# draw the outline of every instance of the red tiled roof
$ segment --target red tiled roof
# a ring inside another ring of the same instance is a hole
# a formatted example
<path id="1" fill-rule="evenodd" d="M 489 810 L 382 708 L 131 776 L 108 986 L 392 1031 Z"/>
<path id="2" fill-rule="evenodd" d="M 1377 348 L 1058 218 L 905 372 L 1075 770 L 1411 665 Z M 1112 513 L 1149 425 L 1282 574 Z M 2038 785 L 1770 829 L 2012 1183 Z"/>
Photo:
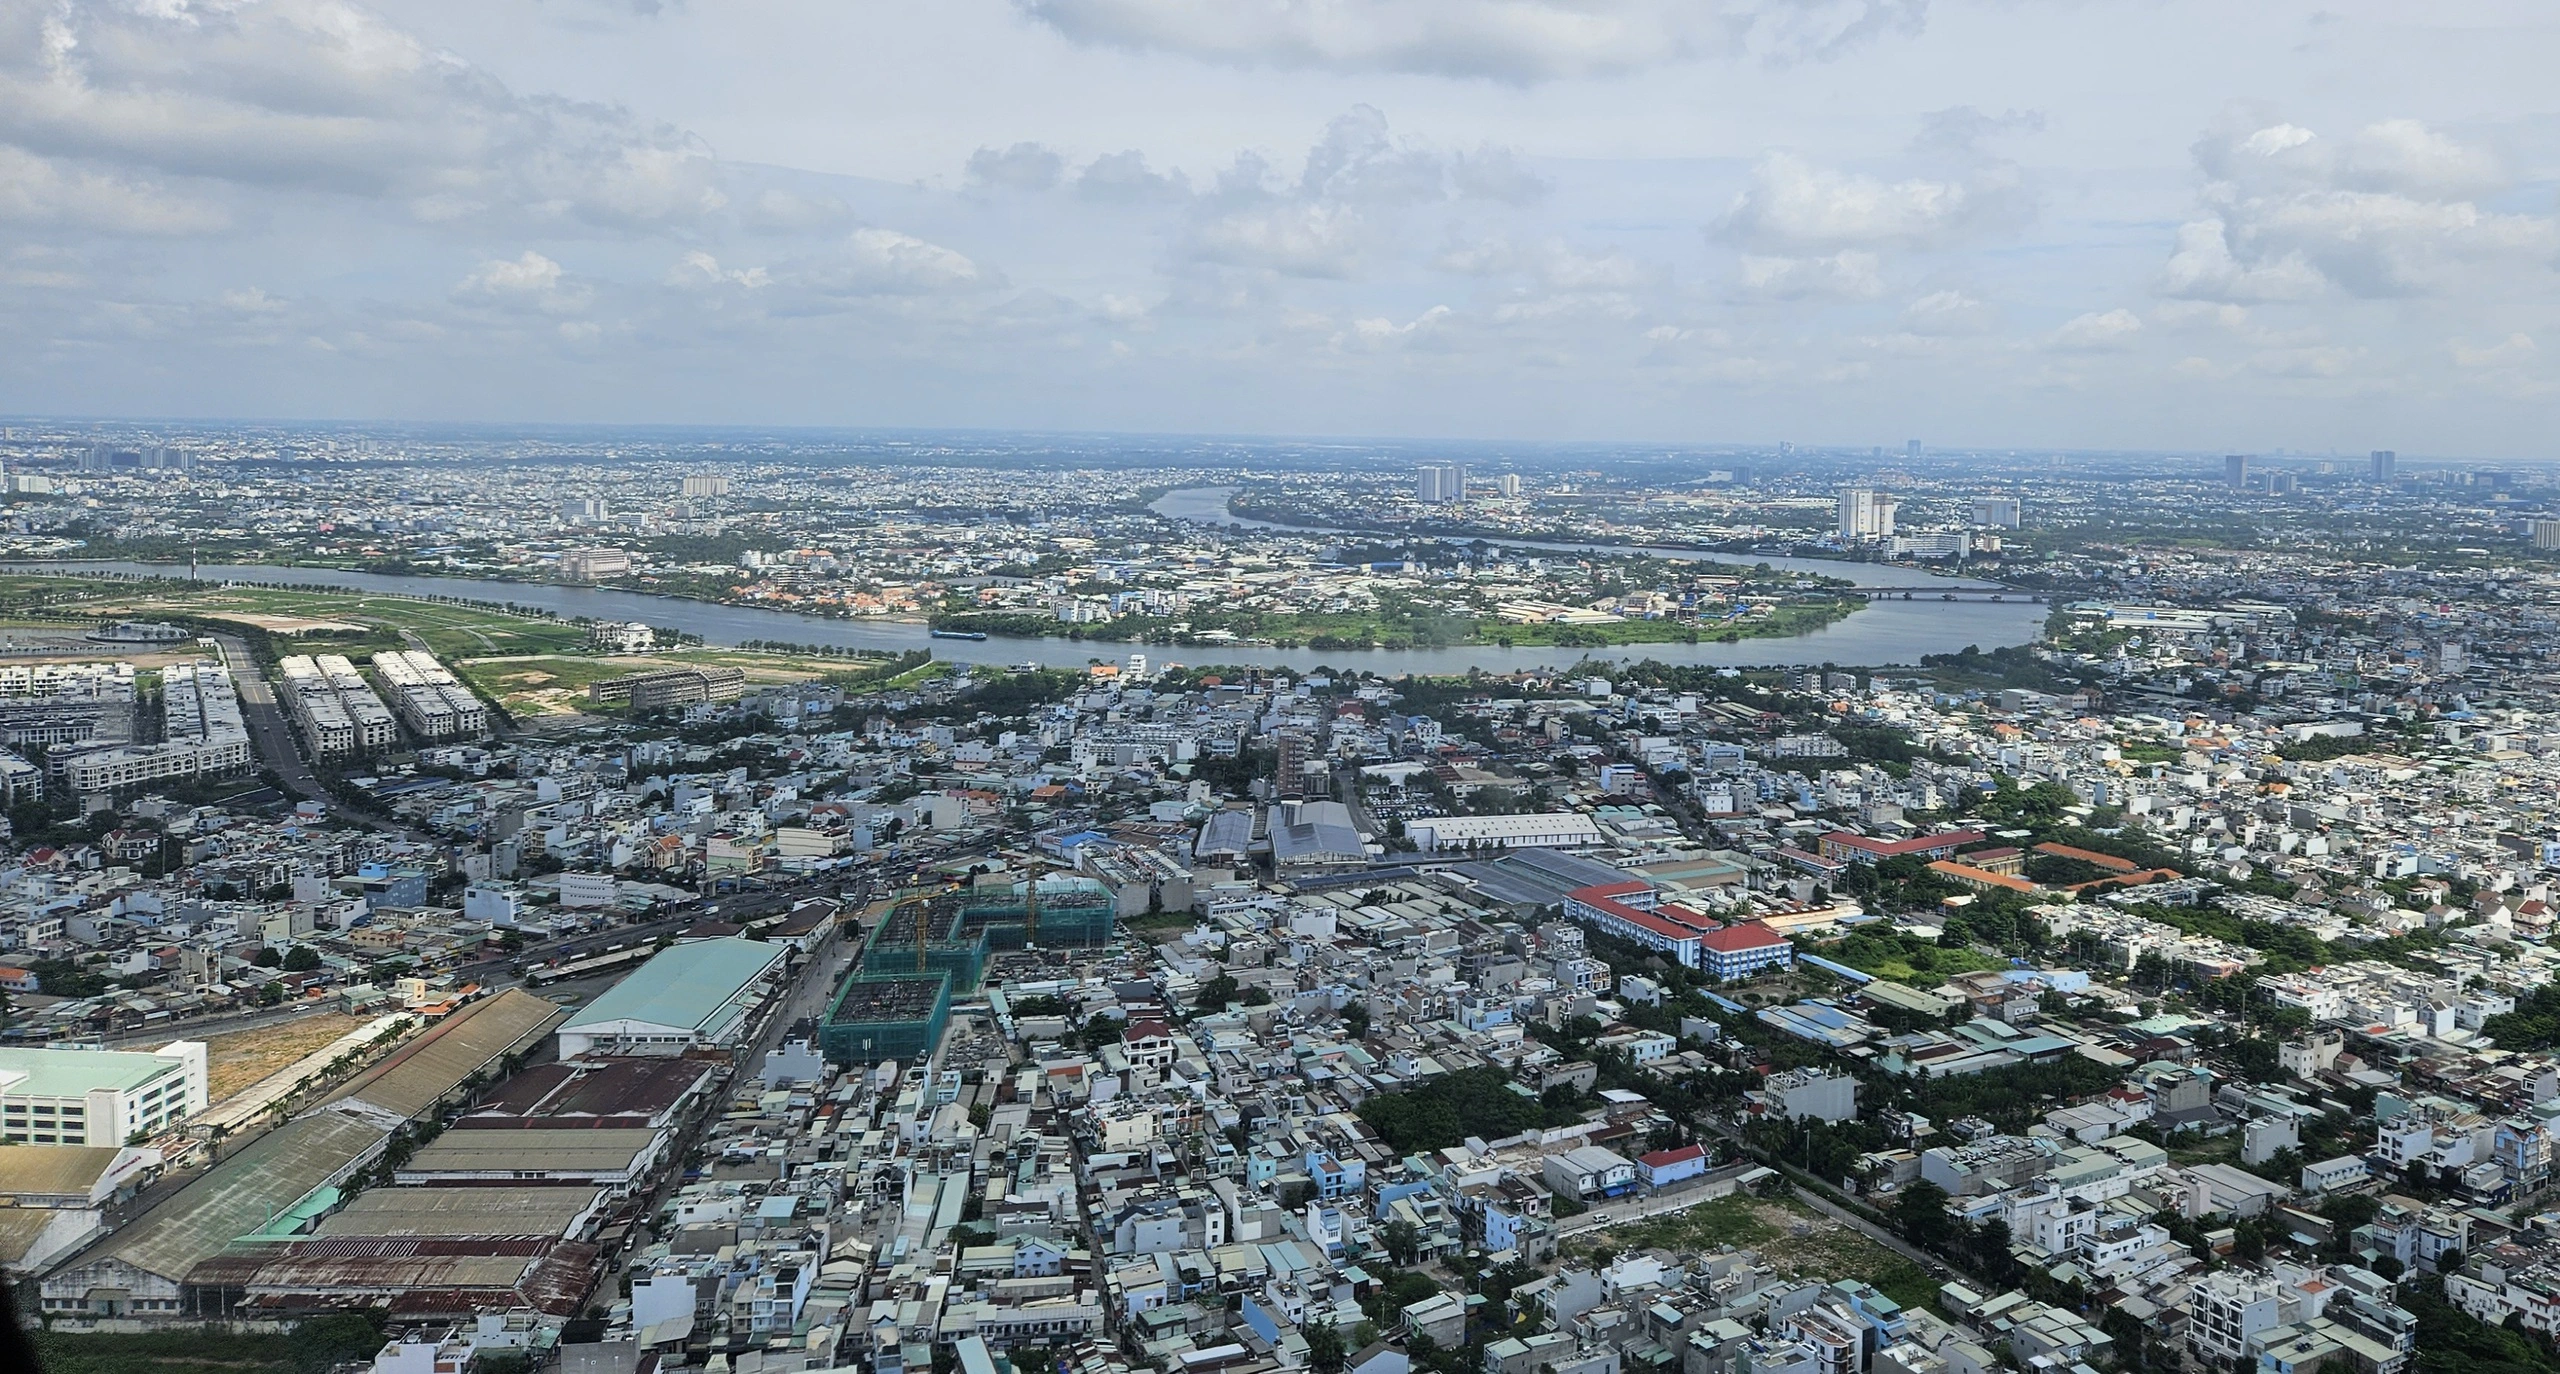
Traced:
<path id="1" fill-rule="evenodd" d="M 1700 937 L 1703 948 L 1728 953 L 1786 945 L 1789 941 L 1758 921 L 1744 921 L 1703 933 Z"/>
<path id="2" fill-rule="evenodd" d="M 1655 1169 L 1703 1158 L 1706 1152 L 1703 1146 L 1693 1145 L 1654 1152 L 1641 1156 L 1637 1162 L 1649 1168 Z"/>

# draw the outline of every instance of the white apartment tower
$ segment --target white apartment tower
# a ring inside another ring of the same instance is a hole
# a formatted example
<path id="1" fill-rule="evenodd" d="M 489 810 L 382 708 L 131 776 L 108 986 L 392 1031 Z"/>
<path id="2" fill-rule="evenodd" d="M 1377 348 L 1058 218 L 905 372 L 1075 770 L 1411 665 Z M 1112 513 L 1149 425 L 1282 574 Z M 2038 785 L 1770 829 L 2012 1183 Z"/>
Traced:
<path id="1" fill-rule="evenodd" d="M 1898 499 L 1889 494 L 1862 488 L 1843 489 L 1838 498 L 1838 534 L 1843 541 L 1868 541 L 1888 539 L 1893 536 Z"/>
<path id="2" fill-rule="evenodd" d="M 1465 500 L 1466 474 L 1463 466 L 1453 463 L 1422 464 L 1417 470 L 1416 495 L 1419 501 L 1426 504 L 1454 504 Z"/>

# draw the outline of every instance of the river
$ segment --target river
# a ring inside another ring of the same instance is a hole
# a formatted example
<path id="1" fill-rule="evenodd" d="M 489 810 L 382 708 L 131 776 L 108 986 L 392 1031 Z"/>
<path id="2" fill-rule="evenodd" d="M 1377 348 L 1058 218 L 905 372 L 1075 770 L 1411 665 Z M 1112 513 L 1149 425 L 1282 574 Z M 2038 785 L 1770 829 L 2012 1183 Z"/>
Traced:
<path id="1" fill-rule="evenodd" d="M 1444 674 L 1568 664 L 1578 659 L 1645 659 L 1704 666 L 1884 665 L 1916 663 L 1920 656 L 1978 645 L 1985 649 L 2027 642 L 2041 624 L 2048 608 L 2026 602 L 1880 601 L 1806 635 L 1722 643 L 1656 643 L 1587 650 L 1552 647 L 1334 650 L 1237 645 L 1170 646 L 1047 638 L 932 639 L 920 623 L 845 620 L 590 587 L 263 565 L 204 565 L 198 580 L 341 587 L 382 594 L 443 597 L 535 607 L 565 618 L 642 622 L 726 646 L 760 640 L 899 653 L 924 647 L 945 661 L 1075 667 L 1143 652 L 1151 662 L 1304 668 L 1319 664 L 1385 674 Z M 1155 504 L 1159 512 L 1179 520 L 1259 525 L 1224 515 L 1228 487 L 1175 491 Z M 1750 557 L 1749 562 L 1853 579 L 1863 585 L 1909 585 L 1909 571 L 1819 560 Z M 6 565 L 10 571 L 39 573 L 99 572 L 184 578 L 184 564 L 27 560 Z M 1692 551 L 1659 549 L 1665 557 L 1706 557 Z M 1625 547 L 1587 546 L 1594 552 L 1632 552 Z M 1948 586 L 1992 586 L 1950 579 Z"/>

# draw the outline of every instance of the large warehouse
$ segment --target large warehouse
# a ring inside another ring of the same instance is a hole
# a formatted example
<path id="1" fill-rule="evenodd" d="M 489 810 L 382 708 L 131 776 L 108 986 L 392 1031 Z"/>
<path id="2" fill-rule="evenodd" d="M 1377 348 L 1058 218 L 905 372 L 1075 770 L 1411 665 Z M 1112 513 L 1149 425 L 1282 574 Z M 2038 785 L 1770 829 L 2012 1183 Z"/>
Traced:
<path id="1" fill-rule="evenodd" d="M 677 1055 L 696 1048 L 726 1047 L 737 1039 L 788 951 L 786 946 L 732 937 L 673 946 L 659 953 L 569 1019 L 559 1030 L 559 1054 L 564 1060 L 588 1054 Z"/>
<path id="2" fill-rule="evenodd" d="M 395 1130 L 458 1096 L 483 1072 L 540 1042 L 562 1010 L 530 992 L 510 990 L 476 1001 L 391 1052 L 318 1105 L 252 1141 L 80 1254 L 41 1284 L 42 1311 L 55 1320 L 127 1319 L 185 1321 L 226 1318 L 244 1294 L 235 1284 L 199 1278 L 197 1272 L 242 1240 L 336 1204 L 337 1186 L 378 1159 Z"/>

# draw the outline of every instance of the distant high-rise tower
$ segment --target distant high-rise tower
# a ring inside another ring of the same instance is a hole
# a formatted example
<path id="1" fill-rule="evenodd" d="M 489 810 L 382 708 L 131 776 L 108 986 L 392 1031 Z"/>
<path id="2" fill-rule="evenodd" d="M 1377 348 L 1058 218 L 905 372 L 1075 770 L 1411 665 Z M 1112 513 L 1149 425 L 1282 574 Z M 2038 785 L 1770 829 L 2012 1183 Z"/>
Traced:
<path id="1" fill-rule="evenodd" d="M 562 501 L 560 508 L 560 519 L 570 523 L 585 523 L 601 521 L 606 518 L 606 505 L 602 498 L 572 498 Z"/>
<path id="2" fill-rule="evenodd" d="M 687 500 L 725 497 L 729 495 L 730 482 L 728 477 L 717 475 L 692 475 L 682 478 L 680 496 Z"/>
<path id="3" fill-rule="evenodd" d="M 2021 503 L 2017 497 L 1974 497 L 1972 504 L 1972 523 L 1977 527 L 2004 529 L 2017 529 L 2021 527 Z"/>
<path id="4" fill-rule="evenodd" d="M 2224 461 L 2226 485 L 2233 489 L 2243 489 L 2247 486 L 2249 471 L 2249 460 L 2247 455 L 2239 454 L 2226 455 Z"/>
<path id="5" fill-rule="evenodd" d="M 1838 536 L 1845 541 L 1876 540 L 1891 539 L 1899 500 L 1890 494 L 1866 489 L 1851 488 L 1840 491 L 1838 498 Z"/>
<path id="6" fill-rule="evenodd" d="M 1501 495 L 1507 498 L 1516 498 L 1522 493 L 1522 480 L 1519 475 L 1506 473 L 1497 478 L 1498 489 Z"/>
<path id="7" fill-rule="evenodd" d="M 2391 484 L 2396 479 L 2396 452 L 2391 450 L 2373 450 L 2370 455 L 2370 482 L 2379 485 Z"/>
<path id="8" fill-rule="evenodd" d="M 1422 464 L 1417 470 L 1416 493 L 1418 501 L 1428 504 L 1446 504 L 1462 502 L 1465 494 L 1466 477 L 1464 467 L 1453 463 Z"/>
<path id="9" fill-rule="evenodd" d="M 1915 438 L 1906 441 L 1906 458 L 1915 461 L 1921 459 L 1923 452 L 1923 446 L 1921 441 Z"/>

